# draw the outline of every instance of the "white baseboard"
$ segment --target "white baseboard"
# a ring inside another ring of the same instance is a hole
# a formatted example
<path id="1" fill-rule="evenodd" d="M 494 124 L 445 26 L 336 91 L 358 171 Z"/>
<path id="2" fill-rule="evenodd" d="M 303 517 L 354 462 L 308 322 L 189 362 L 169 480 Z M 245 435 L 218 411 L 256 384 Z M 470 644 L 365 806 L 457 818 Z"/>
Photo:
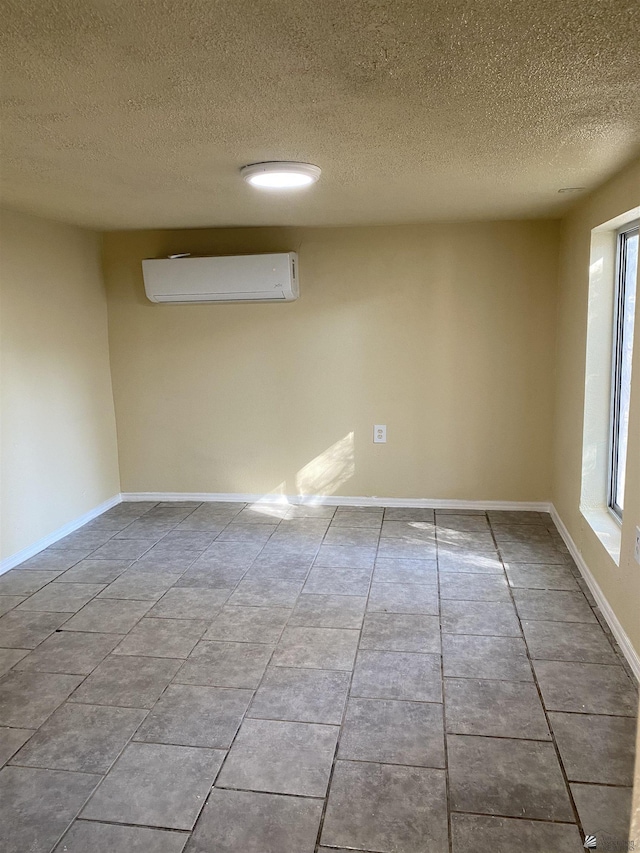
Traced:
<path id="1" fill-rule="evenodd" d="M 117 494 L 81 516 L 61 527 L 24 549 L 0 561 L 0 575 L 8 571 L 76 530 L 122 501 L 122 496 Z"/>
<path id="2" fill-rule="evenodd" d="M 553 504 L 550 504 L 550 510 L 552 519 L 578 567 L 581 574 L 588 586 L 610 629 L 625 657 L 633 671 L 636 678 L 640 681 L 640 655 L 634 648 L 629 638 L 608 601 L 599 585 L 578 549 L 575 543 Z"/>
<path id="3" fill-rule="evenodd" d="M 139 492 L 122 494 L 122 501 L 178 501 L 231 502 L 294 505 L 361 506 L 417 508 L 497 510 L 518 511 L 533 511 L 550 512 L 550 504 L 546 502 L 478 501 L 447 499 L 420 499 L 353 496 L 295 495 L 227 493 L 200 493 Z"/>

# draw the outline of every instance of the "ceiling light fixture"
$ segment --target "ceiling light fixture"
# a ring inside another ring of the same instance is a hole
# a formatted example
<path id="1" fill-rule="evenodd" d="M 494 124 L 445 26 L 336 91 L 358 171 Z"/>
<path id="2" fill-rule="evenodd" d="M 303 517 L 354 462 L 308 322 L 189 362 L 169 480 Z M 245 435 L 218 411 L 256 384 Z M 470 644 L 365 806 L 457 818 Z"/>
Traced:
<path id="1" fill-rule="evenodd" d="M 304 163 L 286 161 L 286 162 L 273 161 L 251 164 L 243 167 L 240 172 L 245 181 L 256 187 L 268 189 L 287 189 L 302 188 L 316 182 L 320 177 L 321 169 L 315 165 Z"/>
<path id="2" fill-rule="evenodd" d="M 564 194 L 568 194 L 581 192 L 585 190 L 585 187 L 565 187 L 559 189 L 557 193 Z"/>

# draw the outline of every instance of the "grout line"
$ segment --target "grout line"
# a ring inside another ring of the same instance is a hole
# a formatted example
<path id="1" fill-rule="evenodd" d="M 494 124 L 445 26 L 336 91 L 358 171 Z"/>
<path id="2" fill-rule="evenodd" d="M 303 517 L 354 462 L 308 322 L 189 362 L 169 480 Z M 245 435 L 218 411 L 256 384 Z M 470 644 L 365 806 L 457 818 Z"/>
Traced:
<path id="1" fill-rule="evenodd" d="M 576 826 L 575 822 L 569 821 L 563 821 L 551 818 L 538 818 L 520 815 L 514 815 L 467 811 L 453 810 L 453 814 L 462 814 L 480 817 L 502 819 L 522 820 L 527 822 L 542 823 L 550 823 L 555 825 Z"/>
<path id="2" fill-rule="evenodd" d="M 313 563 L 311 563 L 294 602 L 290 608 L 286 608 L 289 612 L 288 616 L 282 628 L 279 633 L 278 638 L 273 645 L 272 651 L 266 664 L 259 682 L 257 686 L 252 692 L 252 696 L 243 715 L 214 779 L 210 790 L 204 800 L 202 808 L 199 812 L 193 827 L 192 832 L 196 829 L 198 822 L 203 811 L 210 798 L 212 792 L 216 787 L 216 782 L 220 777 L 233 746 L 236 741 L 242 726 L 246 719 L 254 719 L 247 716 L 256 694 L 260 688 L 264 680 L 278 645 L 286 629 L 289 620 L 302 591 L 302 589 L 311 570 Z M 259 558 L 279 527 L 283 519 L 280 520 L 249 566 L 234 587 L 228 601 Z M 314 561 L 319 551 L 320 544 L 314 552 Z M 178 677 L 180 671 L 179 669 L 171 683 Z M 223 789 L 223 786 L 217 786 L 218 788 Z"/>
<path id="3" fill-rule="evenodd" d="M 320 847 L 328 805 L 331 787 L 338 759 L 340 743 L 344 728 L 351 692 L 366 616 L 375 567 L 375 562 L 377 558 L 382 529 L 382 524 L 378 532 L 373 565 L 369 578 L 362 621 L 358 634 L 358 641 L 356 645 L 356 650 L 352 665 L 345 698 L 340 726 L 336 743 L 332 765 L 329 774 L 324 801 L 317 833 L 315 846 L 316 850 Z M 385 516 L 387 510 L 383 510 L 383 525 Z"/>
<path id="4" fill-rule="evenodd" d="M 579 813 L 571 791 L 568 777 L 560 752 L 556 739 L 555 734 L 550 722 L 549 714 L 544 702 L 543 695 L 538 680 L 530 653 L 527 641 L 522 626 L 522 620 L 518 611 L 515 598 L 513 594 L 513 589 L 509 586 L 509 591 L 512 599 L 512 603 L 524 643 L 527 656 L 533 677 L 533 681 L 535 685 L 548 728 L 550 735 L 557 762 L 564 781 L 566 791 L 575 822 L 581 835 L 581 839 L 584 840 L 585 834 L 580 819 Z M 500 555 L 503 566 L 504 575 L 508 585 L 508 580 L 504 564 L 505 562 Z M 491 527 L 494 538 L 495 540 L 495 535 Z"/>
<path id="5" fill-rule="evenodd" d="M 441 578 L 439 568 L 439 562 L 437 562 L 437 587 L 439 611 L 439 617 L 440 645 L 441 649 L 440 658 L 440 674 L 441 680 L 442 702 L 443 739 L 445 772 L 445 786 L 447 821 L 448 848 L 449 853 L 453 853 L 453 838 L 451 816 L 452 812 L 451 803 L 451 790 L 449 766 L 446 707 L 443 638 L 442 613 Z M 437 555 L 439 552 L 438 548 L 437 525 L 436 527 L 436 545 Z"/>
<path id="6" fill-rule="evenodd" d="M 423 769 L 444 771 L 444 765 L 428 764 L 409 764 L 402 762 L 395 762 L 369 759 L 341 758 L 337 760 L 354 764 L 381 765 L 396 767 L 395 766 L 411 769 Z M 235 790 L 278 794 L 283 792 L 273 791 L 264 791 L 263 789 L 245 788 L 239 788 L 235 786 L 223 785 L 218 787 L 226 789 Z M 289 796 L 294 796 L 311 797 L 317 799 L 324 799 L 328 797 L 328 793 L 322 796 L 311 795 L 307 794 L 296 794 L 288 793 L 282 795 Z M 312 725 L 330 725 L 334 728 L 340 728 L 341 724 L 324 724 L 313 723 Z M 139 743 L 153 743 L 157 745 L 164 745 L 163 742 L 137 741 Z M 221 748 L 201 747 L 193 747 L 198 748 L 218 749 L 220 751 L 225 751 Z M 247 719 L 265 721 L 264 718 L 249 718 Z M 265 720 L 267 721 L 280 722 L 279 720 Z M 181 744 L 171 744 L 169 745 L 184 746 Z M 283 721 L 296 723 L 299 721 Z"/>
<path id="7" fill-rule="evenodd" d="M 446 734 L 457 737 L 473 738 L 477 738 L 485 740 L 504 740 L 511 741 L 515 740 L 520 742 L 529 743 L 551 743 L 551 737 L 546 738 L 522 737 L 515 735 L 491 735 L 482 733 L 451 731 L 447 731 Z M 533 682 L 525 682 L 530 685 Z"/>
<path id="8" fill-rule="evenodd" d="M 268 790 L 252 788 L 242 788 L 226 785 L 215 785 L 215 790 L 222 790 L 249 793 L 263 794 L 271 796 L 275 795 L 289 797 L 296 799 L 310 799 L 320 801 L 325 800 L 326 795 L 319 796 L 321 795 L 302 794 L 272 790 Z"/>
<path id="9" fill-rule="evenodd" d="M 582 711 L 574 711 L 551 708 L 547 708 L 549 713 L 570 715 L 575 716 L 594 716 L 615 719 L 637 719 L 637 714 L 616 714 Z"/>
<path id="10" fill-rule="evenodd" d="M 111 826 L 125 826 L 138 829 L 150 829 L 158 831 L 175 833 L 177 835 L 188 836 L 192 830 L 187 830 L 177 829 L 173 827 L 153 825 L 149 824 L 137 824 L 125 822 L 119 822 L 102 818 L 96 818 L 78 817 L 77 820 L 83 823 L 90 824 L 105 824 Z"/>
<path id="11" fill-rule="evenodd" d="M 570 780 L 570 784 L 577 785 L 577 784 L 582 785 L 594 787 L 601 787 L 617 789 L 624 790 L 633 790 L 633 785 L 624 785 L 615 783 L 603 782 L 596 782 L 584 780 Z"/>

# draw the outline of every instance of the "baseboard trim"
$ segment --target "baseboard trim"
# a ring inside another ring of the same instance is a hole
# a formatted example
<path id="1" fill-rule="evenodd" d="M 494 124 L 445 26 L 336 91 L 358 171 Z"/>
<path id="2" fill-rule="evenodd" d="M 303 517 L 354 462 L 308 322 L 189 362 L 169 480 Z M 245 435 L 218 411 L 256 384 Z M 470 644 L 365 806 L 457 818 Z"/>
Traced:
<path id="1" fill-rule="evenodd" d="M 409 508 L 464 509 L 521 511 L 535 511 L 550 512 L 549 502 L 478 501 L 447 499 L 419 499 L 378 497 L 376 496 L 294 495 L 234 493 L 137 492 L 122 494 L 122 501 L 190 501 L 213 502 L 234 502 L 272 504 L 346 506 L 398 507 Z"/>
<path id="2" fill-rule="evenodd" d="M 629 638 L 596 580 L 577 547 L 569 532 L 553 504 L 550 507 L 551 516 L 562 538 L 570 552 L 581 574 L 588 586 L 627 661 L 632 669 L 636 678 L 640 682 L 640 655 L 634 648 Z"/>
<path id="3" fill-rule="evenodd" d="M 63 526 L 24 549 L 0 561 L 0 575 L 8 571 L 76 530 L 114 506 L 122 502 L 122 496 L 117 494 L 89 511 Z"/>

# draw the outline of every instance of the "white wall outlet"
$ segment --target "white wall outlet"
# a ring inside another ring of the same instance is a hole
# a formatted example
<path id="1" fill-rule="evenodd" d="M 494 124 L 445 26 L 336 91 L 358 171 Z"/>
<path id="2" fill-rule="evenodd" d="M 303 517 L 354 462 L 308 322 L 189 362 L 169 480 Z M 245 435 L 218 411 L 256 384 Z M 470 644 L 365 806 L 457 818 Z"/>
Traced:
<path id="1" fill-rule="evenodd" d="M 387 429 L 386 425 L 374 425 L 373 440 L 374 443 L 386 443 L 387 439 Z"/>
<path id="2" fill-rule="evenodd" d="M 640 564 L 640 527 L 636 527 L 635 536 L 635 549 L 634 553 L 636 562 Z"/>

